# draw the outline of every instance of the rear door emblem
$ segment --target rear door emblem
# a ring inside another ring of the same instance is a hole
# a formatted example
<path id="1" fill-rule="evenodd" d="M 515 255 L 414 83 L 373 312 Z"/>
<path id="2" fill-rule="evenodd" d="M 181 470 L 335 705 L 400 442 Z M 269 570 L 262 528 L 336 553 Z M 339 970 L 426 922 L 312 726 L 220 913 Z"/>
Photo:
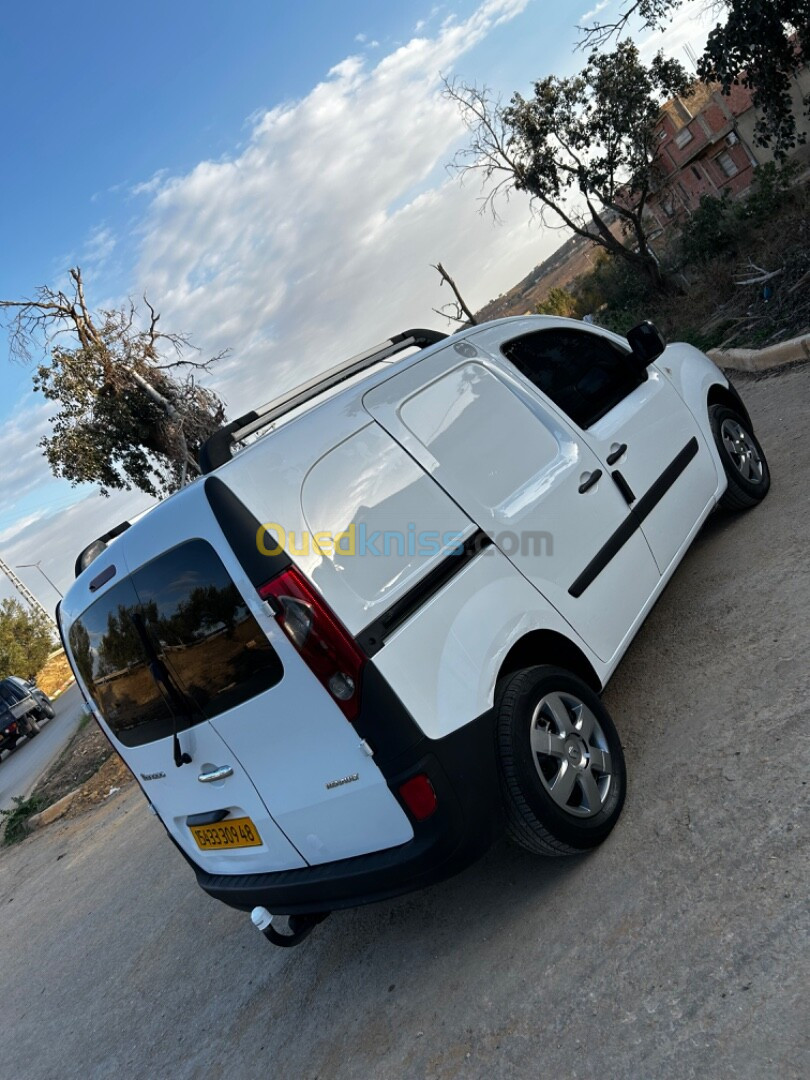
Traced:
<path id="1" fill-rule="evenodd" d="M 327 790 L 330 790 L 359 780 L 359 772 L 345 777 L 327 782 L 325 786 Z"/>

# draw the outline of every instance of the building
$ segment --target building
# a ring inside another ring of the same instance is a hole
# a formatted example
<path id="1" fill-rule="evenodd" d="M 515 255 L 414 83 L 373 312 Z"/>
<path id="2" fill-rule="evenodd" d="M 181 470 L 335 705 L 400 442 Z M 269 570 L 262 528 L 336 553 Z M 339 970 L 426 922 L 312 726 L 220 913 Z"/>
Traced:
<path id="1" fill-rule="evenodd" d="M 696 210 L 702 196 L 741 195 L 750 187 L 757 165 L 774 159 L 771 150 L 755 146 L 753 135 L 758 114 L 753 105 L 750 91 L 741 85 L 732 86 L 730 95 L 723 95 L 718 88 L 697 83 L 690 96 L 673 98 L 663 106 L 656 129 L 656 161 L 659 171 L 655 191 L 649 196 L 646 212 L 663 231 L 672 220 Z M 810 69 L 805 66 L 794 81 L 794 107 L 797 118 L 803 115 L 803 97 L 810 92 Z M 799 147 L 798 156 L 808 157 L 808 147 Z"/>

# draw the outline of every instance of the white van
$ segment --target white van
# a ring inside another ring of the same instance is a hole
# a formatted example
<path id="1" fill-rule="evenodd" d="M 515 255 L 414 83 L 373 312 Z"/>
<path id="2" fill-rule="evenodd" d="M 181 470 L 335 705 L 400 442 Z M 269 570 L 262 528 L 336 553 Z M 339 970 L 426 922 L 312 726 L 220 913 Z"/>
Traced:
<path id="1" fill-rule="evenodd" d="M 720 370 L 688 344 L 667 346 L 648 322 L 624 339 L 594 326 L 551 317 L 520 317 L 475 326 L 450 336 L 409 330 L 221 429 L 202 450 L 203 476 L 130 527 L 121 526 L 81 554 L 75 582 L 61 606 L 60 623 L 70 662 L 99 723 L 119 751 L 205 891 L 237 908 L 291 916 L 287 941 L 296 941 L 327 912 L 411 891 L 456 872 L 481 855 L 504 824 L 516 841 L 540 855 L 580 852 L 600 844 L 618 819 L 626 791 L 620 737 L 598 696 L 708 514 L 720 502 L 735 510 L 759 503 L 769 489 L 769 469 L 743 403 Z"/>

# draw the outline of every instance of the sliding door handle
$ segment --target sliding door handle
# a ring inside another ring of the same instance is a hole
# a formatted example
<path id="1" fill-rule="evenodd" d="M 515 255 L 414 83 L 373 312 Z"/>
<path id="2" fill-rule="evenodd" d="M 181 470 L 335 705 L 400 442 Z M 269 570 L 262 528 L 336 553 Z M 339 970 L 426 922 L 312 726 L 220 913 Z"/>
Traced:
<path id="1" fill-rule="evenodd" d="M 587 476 L 580 484 L 578 488 L 579 493 L 585 493 L 598 482 L 602 475 L 602 469 L 596 469 Z"/>
<path id="2" fill-rule="evenodd" d="M 628 448 L 626 444 L 621 444 L 606 457 L 607 464 L 612 466 L 615 463 L 625 454 Z"/>

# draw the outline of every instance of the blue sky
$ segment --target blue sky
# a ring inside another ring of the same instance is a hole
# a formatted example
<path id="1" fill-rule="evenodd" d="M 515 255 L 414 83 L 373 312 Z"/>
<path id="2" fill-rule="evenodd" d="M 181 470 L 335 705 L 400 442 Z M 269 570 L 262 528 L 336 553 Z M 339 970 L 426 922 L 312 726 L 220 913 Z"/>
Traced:
<path id="1" fill-rule="evenodd" d="M 210 379 L 236 412 L 408 323 L 442 326 L 430 309 L 447 300 L 428 264 L 443 259 L 476 306 L 512 285 L 564 239 L 560 234 L 544 234 L 519 199 L 507 207 L 500 228 L 476 214 L 477 189 L 460 187 L 442 168 L 463 137 L 458 120 L 439 95 L 438 73 L 457 74 L 508 93 L 549 72 L 569 74 L 583 62 L 572 50 L 577 24 L 597 0 L 470 0 L 442 3 L 311 2 L 294 5 L 243 0 L 228 6 L 203 0 L 116 6 L 92 0 L 69 11 L 49 0 L 35 7 L 7 6 L 0 38 L 0 70 L 6 157 L 0 176 L 0 298 L 29 296 L 40 283 L 58 284 L 68 266 L 81 263 L 95 305 L 148 291 L 168 328 L 188 332 L 206 353 L 228 346 L 233 356 Z M 47 428 L 48 404 L 31 392 L 30 371 L 7 361 L 5 338 L 0 340 L 0 554 L 10 563 L 42 561 L 49 574 L 66 588 L 77 550 L 105 528 L 149 504 L 144 495 L 99 498 L 91 488 L 75 489 L 52 478 L 35 444 Z M 683 19 L 665 40 L 672 50 L 688 39 L 698 49 L 706 32 Z M 50 607 L 56 597 L 35 572 L 23 571 L 30 585 Z"/>

